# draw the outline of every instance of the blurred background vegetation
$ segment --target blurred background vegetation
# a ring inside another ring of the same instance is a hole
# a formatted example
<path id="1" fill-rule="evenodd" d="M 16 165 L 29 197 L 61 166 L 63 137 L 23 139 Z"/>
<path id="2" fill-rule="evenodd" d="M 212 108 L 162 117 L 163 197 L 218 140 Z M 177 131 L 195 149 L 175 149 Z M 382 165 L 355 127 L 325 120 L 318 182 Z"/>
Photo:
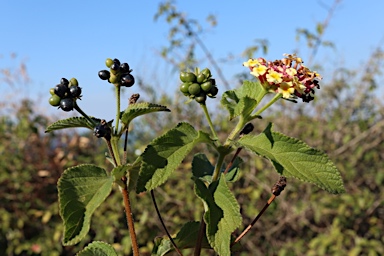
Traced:
<path id="1" fill-rule="evenodd" d="M 322 89 L 312 104 L 293 104 L 289 102 L 281 102 L 254 124 L 257 131 L 261 131 L 272 120 L 275 124 L 275 129 L 302 140 L 312 146 L 325 151 L 338 167 L 344 180 L 347 193 L 340 195 L 331 195 L 311 185 L 288 179 L 288 185 L 283 193 L 270 207 L 250 233 L 242 240 L 243 250 L 240 255 L 384 255 L 384 194 L 382 188 L 384 184 L 384 118 L 383 91 L 379 90 L 384 53 L 379 46 L 357 71 L 341 65 L 334 67 L 332 76 L 321 84 Z M 56 182 L 65 168 L 82 163 L 94 163 L 107 168 L 111 167 L 104 157 L 105 145 L 89 132 L 82 130 L 60 131 L 45 135 L 45 127 L 57 119 L 44 113 L 36 99 L 26 98 L 13 100 L 6 96 L 0 103 L 0 255 L 73 255 L 92 240 L 100 240 L 113 244 L 120 255 L 130 255 L 130 242 L 124 219 L 121 196 L 116 188 L 108 199 L 95 213 L 87 240 L 76 246 L 63 247 L 61 243 L 62 227 L 58 211 Z M 175 70 L 195 67 L 203 56 L 209 60 L 212 73 L 222 82 L 221 93 L 232 87 L 222 73 L 219 66 L 199 37 L 205 30 L 204 26 L 180 13 L 172 2 L 164 2 L 155 15 L 156 19 L 165 19 L 169 24 L 169 45 L 161 49 L 162 57 L 174 66 Z M 161 114 L 161 118 L 143 118 L 135 122 L 130 137 L 132 148 L 131 155 L 135 155 L 135 149 L 142 150 L 151 139 L 182 121 L 189 121 L 198 129 L 207 129 L 202 113 L 196 110 L 196 104 L 185 105 L 183 96 L 156 94 L 153 85 L 137 75 L 137 84 L 149 100 L 171 107 L 172 114 Z M 191 153 L 172 179 L 155 191 L 160 209 L 171 233 L 176 233 L 186 221 L 201 219 L 202 204 L 194 195 L 190 172 Z M 241 155 L 244 161 L 241 179 L 231 186 L 240 204 L 245 226 L 252 221 L 268 199 L 271 187 L 278 177 L 270 163 L 243 151 Z M 150 254 L 154 238 L 165 235 L 155 215 L 149 193 L 134 196 L 134 217 L 137 222 L 136 229 L 143 256 Z M 321 72 L 324 66 L 313 61 L 319 47 L 335 47 L 331 42 L 322 41 L 322 37 L 333 15 L 329 15 L 323 23 L 314 24 L 316 29 L 297 28 L 297 38 L 306 41 L 310 54 L 307 59 Z M 0 76 L 1 87 L 16 94 L 20 88 L 17 84 L 28 84 L 29 78 L 22 60 L 17 70 L 2 69 Z M 214 122 L 223 137 L 233 125 L 223 118 L 227 113 L 214 102 Z M 250 57 L 257 57 L 268 50 L 268 40 L 261 39 L 244 51 L 243 61 Z M 239 85 L 243 79 L 253 79 L 246 72 L 235 75 Z M 212 15 L 208 19 L 212 27 L 218 23 Z M 210 148 L 200 147 L 195 152 L 202 150 L 208 152 Z M 200 48 L 200 56 L 195 52 Z"/>

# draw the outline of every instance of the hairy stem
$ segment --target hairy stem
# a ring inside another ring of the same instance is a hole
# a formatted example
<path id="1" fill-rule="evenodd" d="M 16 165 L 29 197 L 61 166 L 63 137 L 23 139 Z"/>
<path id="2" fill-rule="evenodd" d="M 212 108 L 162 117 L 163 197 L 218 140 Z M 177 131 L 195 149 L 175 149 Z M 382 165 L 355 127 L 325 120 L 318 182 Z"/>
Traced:
<path id="1" fill-rule="evenodd" d="M 113 154 L 114 157 L 116 162 L 116 166 L 121 165 L 121 161 L 120 157 L 119 150 L 118 146 L 119 138 L 115 136 L 112 136 L 111 141 L 111 146 Z"/>
<path id="2" fill-rule="evenodd" d="M 116 116 L 115 130 L 114 134 L 118 134 L 119 132 L 120 115 L 120 86 L 119 84 L 115 84 L 116 100 L 117 103 L 116 108 L 117 109 Z"/>
<path id="3" fill-rule="evenodd" d="M 132 245 L 133 255 L 135 256 L 139 256 L 139 248 L 135 231 L 134 224 L 133 216 L 132 214 L 130 201 L 128 188 L 127 187 L 127 182 L 126 177 L 123 177 L 122 179 L 125 185 L 121 192 L 122 192 L 123 197 L 124 201 L 124 205 L 127 222 L 128 227 L 130 234 Z"/>
<path id="4" fill-rule="evenodd" d="M 207 120 L 213 136 L 214 141 L 215 140 L 219 139 L 218 138 L 217 134 L 213 126 L 213 124 L 210 117 L 207 107 L 205 104 L 200 104 L 200 106 L 201 106 L 203 110 Z"/>
<path id="5" fill-rule="evenodd" d="M 113 160 L 115 167 L 118 165 L 115 155 L 111 142 L 111 141 L 106 139 L 108 149 L 111 156 Z"/>

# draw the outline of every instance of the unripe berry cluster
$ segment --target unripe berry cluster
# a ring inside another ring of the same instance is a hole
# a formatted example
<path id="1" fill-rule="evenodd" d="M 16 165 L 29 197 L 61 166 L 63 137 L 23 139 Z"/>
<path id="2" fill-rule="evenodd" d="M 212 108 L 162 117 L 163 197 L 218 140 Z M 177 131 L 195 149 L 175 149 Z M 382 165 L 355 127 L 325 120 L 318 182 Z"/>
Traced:
<path id="1" fill-rule="evenodd" d="M 184 95 L 196 100 L 199 104 L 205 104 L 207 97 L 213 98 L 217 95 L 218 91 L 216 84 L 215 79 L 213 79 L 211 73 L 209 69 L 206 68 L 197 74 L 190 72 L 180 72 L 180 79 L 183 83 L 180 86 L 180 90 Z"/>
<path id="2" fill-rule="evenodd" d="M 130 74 L 132 71 L 127 63 L 123 63 L 121 64 L 119 60 L 115 58 L 113 60 L 109 58 L 107 58 L 105 64 L 106 62 L 106 66 L 111 70 L 100 70 L 98 74 L 101 80 L 108 80 L 108 82 L 117 85 L 115 84 L 120 84 L 121 86 L 130 87 L 135 83 L 135 81 L 134 77 Z"/>
<path id="3" fill-rule="evenodd" d="M 51 98 L 50 96 L 49 103 L 53 106 L 57 106 L 63 110 L 67 112 L 73 110 L 75 105 L 75 100 L 80 98 L 81 96 L 81 91 L 82 93 L 81 87 L 78 86 L 78 82 L 76 78 L 72 78 L 69 82 L 66 78 L 62 78 L 59 84 L 52 88 L 50 90 Z"/>

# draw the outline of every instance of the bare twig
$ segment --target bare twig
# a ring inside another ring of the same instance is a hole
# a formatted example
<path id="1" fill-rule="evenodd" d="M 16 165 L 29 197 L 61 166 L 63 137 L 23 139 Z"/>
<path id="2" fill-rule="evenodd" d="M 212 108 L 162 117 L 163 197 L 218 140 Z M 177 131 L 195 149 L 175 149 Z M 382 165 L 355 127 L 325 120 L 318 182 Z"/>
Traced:
<path id="1" fill-rule="evenodd" d="M 180 250 L 177 246 L 170 234 L 167 228 L 166 227 L 164 222 L 161 216 L 161 214 L 158 208 L 154 194 L 154 190 L 151 190 L 151 197 L 157 214 L 161 223 L 161 224 L 169 239 L 178 254 L 178 255 L 182 256 L 182 254 Z"/>
<path id="2" fill-rule="evenodd" d="M 286 178 L 282 176 L 281 176 L 279 180 L 274 185 L 271 190 L 272 191 L 272 195 L 271 196 L 263 208 L 260 212 L 255 218 L 252 222 L 252 223 L 248 225 L 246 229 L 239 235 L 231 245 L 231 247 L 242 239 L 245 235 L 254 225 L 257 221 L 259 219 L 276 197 L 280 195 L 280 194 L 284 189 L 286 185 Z"/>

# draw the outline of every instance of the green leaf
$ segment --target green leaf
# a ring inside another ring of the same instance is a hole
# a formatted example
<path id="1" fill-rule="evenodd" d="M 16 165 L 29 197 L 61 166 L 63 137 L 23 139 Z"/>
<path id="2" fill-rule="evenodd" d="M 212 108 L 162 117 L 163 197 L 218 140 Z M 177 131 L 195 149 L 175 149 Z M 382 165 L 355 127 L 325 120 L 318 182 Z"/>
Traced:
<path id="1" fill-rule="evenodd" d="M 231 120 L 240 115 L 247 116 L 252 113 L 260 101 L 264 96 L 267 92 L 259 82 L 255 82 L 245 81 L 242 86 L 234 90 L 227 91 L 223 94 L 222 98 L 221 103 L 229 112 L 230 116 L 230 120 Z"/>
<path id="2" fill-rule="evenodd" d="M 141 192 L 151 190 L 159 186 L 165 182 L 186 156 L 193 148 L 196 144 L 202 142 L 213 143 L 208 134 L 203 132 L 197 132 L 189 123 L 179 123 L 176 127 L 170 130 L 163 135 L 157 138 L 148 145 L 141 157 L 143 160 L 140 171 L 137 187 L 137 193 Z"/>
<path id="3" fill-rule="evenodd" d="M 199 232 L 200 226 L 200 222 L 194 221 L 185 223 L 180 230 L 177 235 L 173 240 L 179 249 L 191 248 L 195 247 Z M 165 238 L 156 238 L 154 247 L 152 251 L 152 255 L 161 256 L 165 255 L 175 249 L 169 239 Z M 209 249 L 211 248 L 205 235 L 202 241 L 202 248 Z"/>
<path id="4" fill-rule="evenodd" d="M 203 181 L 209 183 L 211 183 L 212 177 L 214 171 L 214 167 L 208 159 L 206 155 L 201 153 L 195 155 L 192 161 L 192 170 L 193 176 L 199 178 Z M 234 162 L 225 175 L 225 179 L 230 182 L 235 182 L 240 177 L 239 172 L 239 166 L 243 161 L 241 158 L 237 157 Z M 226 168 L 224 165 L 221 171 L 224 172 Z"/>
<path id="5" fill-rule="evenodd" d="M 63 220 L 64 226 L 64 232 L 63 245 L 72 245 L 78 243 L 89 232 L 91 217 L 96 208 L 102 203 L 111 192 L 113 181 L 113 177 L 108 175 L 108 173 L 103 169 L 94 165 L 86 164 L 70 168 L 64 171 L 58 183 L 60 214 Z"/>
<path id="6" fill-rule="evenodd" d="M 156 237 L 154 240 L 154 246 L 151 253 L 152 256 L 163 256 L 172 251 L 174 248 L 170 240 L 162 237 Z"/>
<path id="7" fill-rule="evenodd" d="M 78 254 L 77 252 L 77 256 L 118 256 L 116 252 L 112 246 L 104 242 L 99 241 L 95 241 L 91 243 L 81 251 Z"/>
<path id="8" fill-rule="evenodd" d="M 310 147 L 303 142 L 299 140 L 271 130 L 273 124 L 269 124 L 267 128 L 261 134 L 256 136 L 252 135 L 247 135 L 238 140 L 238 145 L 243 147 L 259 155 L 270 159 L 279 174 L 289 177 L 293 177 L 303 181 L 312 183 L 329 192 L 336 194 L 345 192 L 342 179 L 338 170 L 326 154 L 316 149 Z"/>
<path id="9" fill-rule="evenodd" d="M 230 255 L 230 251 L 231 233 L 241 225 L 242 219 L 240 212 L 240 208 L 235 198 L 229 189 L 223 176 L 219 180 L 210 184 L 208 188 L 205 185 L 200 179 L 195 178 L 195 193 L 204 203 L 206 211 L 204 215 L 204 220 L 207 225 L 206 228 L 206 234 L 210 244 L 219 255 Z"/>
<path id="10" fill-rule="evenodd" d="M 133 119 L 139 116 L 150 113 L 155 112 L 163 111 L 170 112 L 170 110 L 166 107 L 161 105 L 150 103 L 145 102 L 141 102 L 141 103 L 130 104 L 126 110 L 122 113 L 121 120 L 124 124 L 128 125 Z"/>
<path id="11" fill-rule="evenodd" d="M 206 155 L 201 153 L 194 155 L 192 162 L 192 172 L 193 176 L 194 176 L 201 179 L 206 182 L 211 183 L 213 171 L 214 171 L 214 167 L 208 159 Z"/>
<path id="12" fill-rule="evenodd" d="M 225 177 L 226 181 L 230 182 L 234 182 L 238 180 L 240 177 L 240 170 L 239 165 L 244 162 L 243 161 L 241 158 L 237 157 L 236 158 L 226 174 L 225 173 Z M 224 169 L 225 171 L 225 168 Z"/>
<path id="13" fill-rule="evenodd" d="M 64 119 L 60 120 L 48 126 L 45 132 L 50 132 L 56 130 L 68 128 L 87 128 L 92 130 L 95 128 L 94 124 L 93 124 L 85 118 L 83 117 L 70 117 L 72 118 Z M 96 118 L 91 118 L 96 124 L 100 123 L 101 120 Z"/>

